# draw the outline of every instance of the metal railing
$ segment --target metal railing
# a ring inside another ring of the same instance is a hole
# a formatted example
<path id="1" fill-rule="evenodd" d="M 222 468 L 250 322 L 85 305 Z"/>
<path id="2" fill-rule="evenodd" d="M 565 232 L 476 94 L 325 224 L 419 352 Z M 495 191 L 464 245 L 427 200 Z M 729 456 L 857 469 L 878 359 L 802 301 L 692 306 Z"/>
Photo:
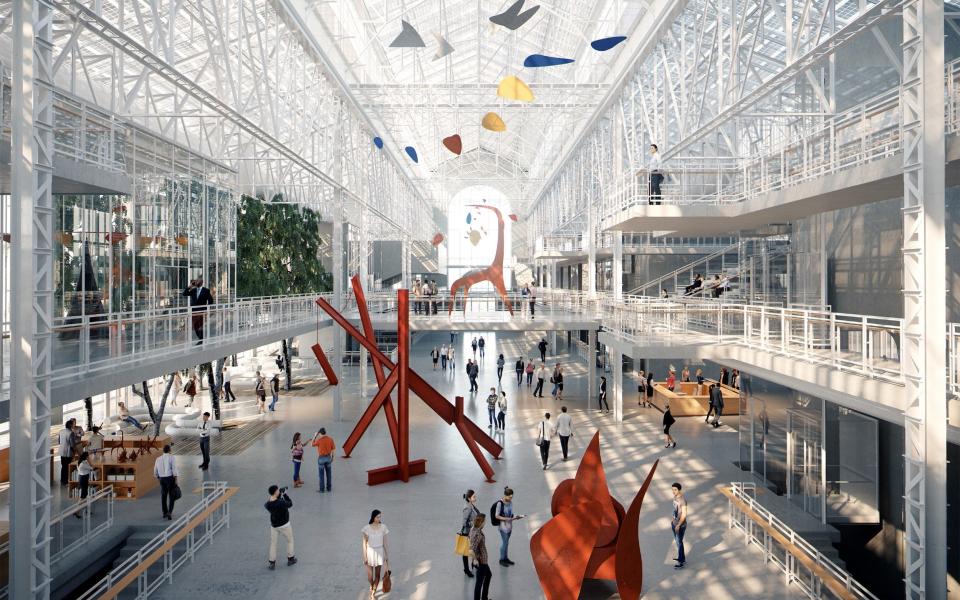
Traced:
<path id="1" fill-rule="evenodd" d="M 136 583 L 135 598 L 139 600 L 147 598 L 165 583 L 172 581 L 173 574 L 183 565 L 194 560 L 195 553 L 206 543 L 211 541 L 215 533 L 225 526 L 229 527 L 230 518 L 229 501 L 239 488 L 231 488 L 223 481 L 202 483 L 202 499 L 139 550 L 113 569 L 102 579 L 80 596 L 77 600 L 109 600 L 126 591 L 125 597 L 129 595 L 129 586 Z"/>
<path id="2" fill-rule="evenodd" d="M 728 527 L 743 532 L 746 545 L 760 547 L 766 561 L 775 564 L 785 575 L 785 584 L 797 586 L 810 599 L 831 598 L 877 600 L 876 596 L 864 587 L 845 570 L 837 565 L 755 500 L 756 489 L 754 483 L 735 483 L 717 487 L 728 500 Z"/>
<path id="3" fill-rule="evenodd" d="M 691 275 L 696 271 L 702 271 L 706 273 L 727 273 L 728 268 L 738 266 L 735 260 L 729 266 L 726 262 L 726 256 L 739 251 L 740 242 L 736 242 L 700 259 L 687 264 L 673 271 L 651 281 L 628 292 L 632 295 L 649 295 L 648 292 L 652 289 L 654 295 L 659 295 L 664 283 L 672 281 L 674 293 L 679 287 L 679 276 L 684 275 Z M 711 261 L 715 264 L 713 269 L 709 269 Z M 719 268 L 715 263 L 720 260 Z"/>
<path id="4" fill-rule="evenodd" d="M 50 520 L 50 566 L 54 566 L 73 551 L 86 546 L 97 536 L 112 527 L 114 519 L 114 494 L 112 486 L 107 486 L 89 495 L 84 501 L 72 504 Z M 9 542 L 5 542 L 0 547 L 0 561 L 8 562 Z M 8 598 L 8 582 L 4 581 L 0 591 L 0 600 Z"/>

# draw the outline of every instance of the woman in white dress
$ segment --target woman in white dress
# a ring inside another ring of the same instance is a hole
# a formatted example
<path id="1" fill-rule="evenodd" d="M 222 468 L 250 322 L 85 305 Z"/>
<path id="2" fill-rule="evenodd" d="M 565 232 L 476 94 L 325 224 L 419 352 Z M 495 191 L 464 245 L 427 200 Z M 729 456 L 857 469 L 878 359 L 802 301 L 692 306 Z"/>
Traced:
<path id="1" fill-rule="evenodd" d="M 368 579 L 370 586 L 370 598 L 374 598 L 381 579 L 381 568 L 384 567 L 386 573 L 388 569 L 388 550 L 387 537 L 389 530 L 381 521 L 381 510 L 373 510 L 368 524 L 362 528 L 362 544 L 363 562 L 366 567 Z"/>

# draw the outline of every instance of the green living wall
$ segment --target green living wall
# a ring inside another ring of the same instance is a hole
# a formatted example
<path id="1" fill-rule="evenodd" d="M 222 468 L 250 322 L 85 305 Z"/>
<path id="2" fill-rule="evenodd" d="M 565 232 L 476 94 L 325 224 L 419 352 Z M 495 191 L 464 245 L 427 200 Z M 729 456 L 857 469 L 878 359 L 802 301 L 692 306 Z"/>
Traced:
<path id="1" fill-rule="evenodd" d="M 237 216 L 237 297 L 285 295 L 328 291 L 332 289 L 331 276 L 321 265 L 321 250 L 322 242 L 319 231 L 320 216 L 311 209 L 283 202 L 283 196 L 278 194 L 267 201 L 262 197 L 242 196 Z"/>

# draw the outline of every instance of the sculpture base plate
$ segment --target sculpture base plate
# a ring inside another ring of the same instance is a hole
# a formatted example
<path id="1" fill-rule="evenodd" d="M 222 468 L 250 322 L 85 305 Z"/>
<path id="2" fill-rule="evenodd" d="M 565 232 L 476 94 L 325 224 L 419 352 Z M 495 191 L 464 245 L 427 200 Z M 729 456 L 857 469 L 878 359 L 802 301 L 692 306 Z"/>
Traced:
<path id="1" fill-rule="evenodd" d="M 391 466 L 368 470 L 368 485 L 372 486 L 395 481 L 401 481 L 401 475 L 399 465 L 393 465 Z M 426 474 L 426 459 L 409 460 L 409 476 L 412 477 Z"/>

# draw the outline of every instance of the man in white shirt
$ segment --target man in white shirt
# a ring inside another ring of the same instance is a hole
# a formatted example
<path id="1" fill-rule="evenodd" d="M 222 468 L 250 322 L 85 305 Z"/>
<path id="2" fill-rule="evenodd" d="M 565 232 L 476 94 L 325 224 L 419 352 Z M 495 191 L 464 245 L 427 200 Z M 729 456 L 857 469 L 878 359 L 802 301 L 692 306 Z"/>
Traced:
<path id="1" fill-rule="evenodd" d="M 650 187 L 649 200 L 649 205 L 661 205 L 661 191 L 660 186 L 664 178 L 661 172 L 661 162 L 657 144 L 651 144 L 650 149 L 651 155 L 648 166 Z"/>
<path id="2" fill-rule="evenodd" d="M 534 390 L 533 396 L 543 398 L 543 390 L 544 380 L 548 377 L 548 372 L 546 367 L 544 363 L 542 363 L 537 371 L 537 384 Z"/>
<path id="3" fill-rule="evenodd" d="M 175 499 L 173 491 L 176 486 L 176 480 L 178 473 L 174 458 L 171 453 L 171 446 L 167 443 L 163 448 L 163 454 L 155 460 L 154 475 L 159 479 L 161 487 L 161 500 L 164 519 L 172 520 L 172 514 L 174 507 Z"/>
<path id="4" fill-rule="evenodd" d="M 572 424 L 572 417 L 567 411 L 567 407 L 563 406 L 561 409 L 561 413 L 558 417 L 556 425 L 557 434 L 560 439 L 563 458 L 565 462 L 568 458 L 568 446 L 569 438 L 573 435 Z"/>
<path id="5" fill-rule="evenodd" d="M 231 374 L 229 368 L 225 366 L 223 369 L 222 381 L 223 379 L 223 397 L 225 402 L 236 401 L 236 397 L 231 388 Z"/>
<path id="6" fill-rule="evenodd" d="M 537 426 L 537 439 L 540 450 L 543 468 L 544 471 L 548 468 L 548 464 L 550 441 L 556 434 L 556 429 L 550 419 L 550 412 L 545 413 L 544 418 Z"/>
<path id="7" fill-rule="evenodd" d="M 209 412 L 204 412 L 201 420 L 197 427 L 200 437 L 200 447 L 203 457 L 203 461 L 199 468 L 204 470 L 208 469 L 210 460 L 210 437 L 209 437 L 211 429 L 209 424 L 210 414 Z"/>
<path id="8" fill-rule="evenodd" d="M 58 452 L 61 464 L 60 476 L 61 486 L 68 486 L 69 470 L 69 466 L 73 457 L 73 448 L 72 443 L 73 427 L 75 423 L 75 419 L 70 419 L 65 423 L 64 428 L 58 434 Z"/>

